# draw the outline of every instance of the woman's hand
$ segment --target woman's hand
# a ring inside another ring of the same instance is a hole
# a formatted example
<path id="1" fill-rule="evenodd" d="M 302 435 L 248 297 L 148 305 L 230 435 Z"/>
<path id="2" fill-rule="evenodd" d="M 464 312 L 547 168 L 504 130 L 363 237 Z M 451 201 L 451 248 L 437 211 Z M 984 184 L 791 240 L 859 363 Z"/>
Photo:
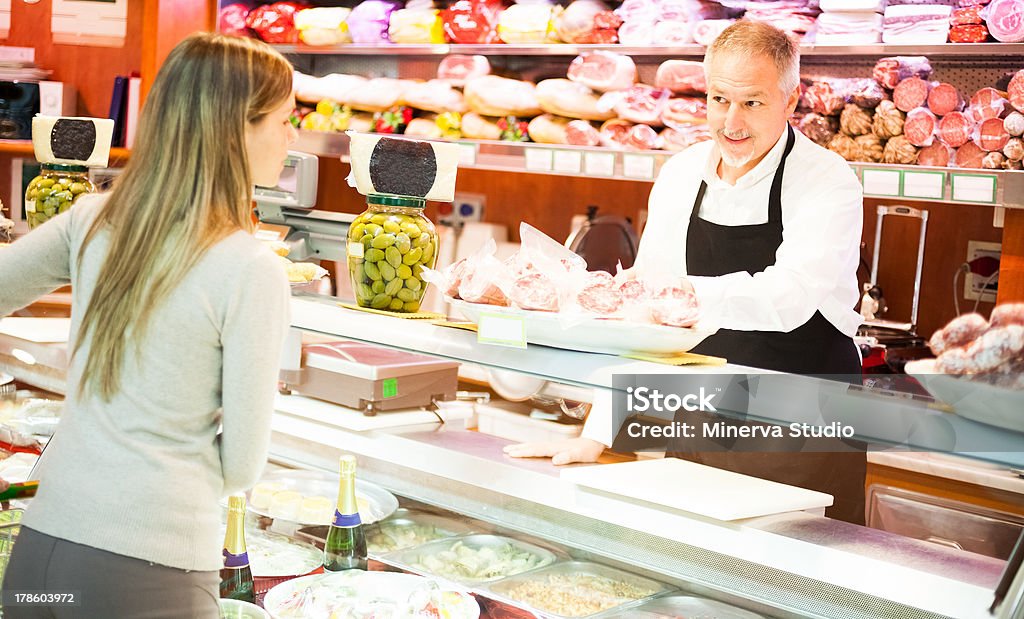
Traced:
<path id="1" fill-rule="evenodd" d="M 554 465 L 562 465 L 576 463 L 591 463 L 596 462 L 605 449 L 605 445 L 595 440 L 580 437 L 555 441 L 515 444 L 507 446 L 503 450 L 505 454 L 516 458 L 539 457 L 550 457 Z"/>

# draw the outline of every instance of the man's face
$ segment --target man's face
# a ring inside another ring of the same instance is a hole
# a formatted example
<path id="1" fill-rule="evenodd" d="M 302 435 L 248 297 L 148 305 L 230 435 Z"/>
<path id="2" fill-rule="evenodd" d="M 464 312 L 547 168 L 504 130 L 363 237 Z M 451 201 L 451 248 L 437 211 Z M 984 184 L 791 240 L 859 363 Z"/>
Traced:
<path id="1" fill-rule="evenodd" d="M 780 88 L 780 75 L 774 63 L 767 57 L 752 57 L 726 51 L 714 55 L 709 67 L 708 84 L 708 121 L 713 137 L 721 152 L 723 168 L 721 175 L 737 178 L 757 165 L 782 135 L 799 99 L 799 87 L 793 93 L 783 94 Z"/>

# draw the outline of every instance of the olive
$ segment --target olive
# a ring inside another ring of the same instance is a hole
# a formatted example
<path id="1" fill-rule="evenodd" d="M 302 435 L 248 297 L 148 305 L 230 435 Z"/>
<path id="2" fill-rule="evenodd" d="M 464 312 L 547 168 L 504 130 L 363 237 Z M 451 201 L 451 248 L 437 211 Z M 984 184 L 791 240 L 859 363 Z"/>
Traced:
<path id="1" fill-rule="evenodd" d="M 386 262 L 379 262 L 377 264 L 379 272 L 383 280 L 386 282 L 396 279 L 397 274 L 395 268 Z"/>
<path id="2" fill-rule="evenodd" d="M 432 241 L 430 234 L 422 234 L 412 242 L 413 247 L 418 248 L 422 248 Z"/>
<path id="3" fill-rule="evenodd" d="M 46 178 L 39 181 L 39 186 L 44 188 L 48 188 L 52 187 L 55 183 L 55 179 L 50 178 Z"/>
<path id="4" fill-rule="evenodd" d="M 395 245 L 400 253 L 404 254 L 408 252 L 411 248 L 411 239 L 409 235 L 403 232 L 396 234 Z"/>
<path id="5" fill-rule="evenodd" d="M 405 287 L 413 291 L 418 291 L 422 288 L 422 283 L 418 278 L 413 277 L 405 280 Z"/>
<path id="6" fill-rule="evenodd" d="M 406 223 L 401 226 L 403 232 L 410 238 L 415 238 L 421 235 L 421 231 L 418 226 L 415 225 L 415 223 Z"/>
<path id="7" fill-rule="evenodd" d="M 364 255 L 364 259 L 369 262 L 379 262 L 385 258 L 385 252 L 379 249 L 371 248 L 366 250 Z"/>
<path id="8" fill-rule="evenodd" d="M 383 227 L 386 232 L 392 234 L 396 234 L 401 231 L 401 227 L 399 223 L 392 220 L 390 220 L 383 223 Z"/>
<path id="9" fill-rule="evenodd" d="M 420 307 L 420 303 L 416 301 L 411 302 L 404 303 L 404 311 L 406 312 L 413 313 L 419 311 Z"/>
<path id="10" fill-rule="evenodd" d="M 367 250 L 371 248 L 373 237 L 371 234 L 365 234 L 360 240 L 361 244 L 365 247 L 363 248 Z"/>
<path id="11" fill-rule="evenodd" d="M 371 307 L 375 309 L 382 309 L 387 308 L 390 304 L 393 299 L 389 296 L 384 294 L 378 294 L 372 299 L 371 303 Z"/>
<path id="12" fill-rule="evenodd" d="M 365 272 L 368 277 L 372 280 L 381 280 L 381 273 L 376 263 L 366 262 L 363 266 Z"/>
<path id="13" fill-rule="evenodd" d="M 405 302 L 411 302 L 417 300 L 417 293 L 414 291 L 407 288 L 403 288 L 397 291 L 397 298 Z M 400 281 L 399 279 L 394 281 Z"/>
<path id="14" fill-rule="evenodd" d="M 359 285 L 357 295 L 360 300 L 371 301 L 375 293 L 368 284 L 363 283 Z"/>
<path id="15" fill-rule="evenodd" d="M 403 280 L 396 278 L 387 282 L 385 288 L 384 293 L 390 296 L 395 296 L 399 291 L 403 290 Z"/>
<path id="16" fill-rule="evenodd" d="M 387 215 L 382 213 L 378 213 L 373 215 L 368 219 L 375 224 L 382 225 L 387 221 Z"/>
<path id="17" fill-rule="evenodd" d="M 383 228 L 379 225 L 375 223 L 367 223 L 364 228 L 364 232 L 375 236 L 379 234 L 383 231 Z"/>
<path id="18" fill-rule="evenodd" d="M 349 237 L 355 239 L 361 239 L 365 228 L 365 224 L 361 223 L 355 223 L 351 228 L 349 233 Z"/>
<path id="19" fill-rule="evenodd" d="M 373 282 L 371 286 L 371 291 L 373 295 L 385 293 L 386 285 L 383 281 L 379 280 Z"/>
<path id="20" fill-rule="evenodd" d="M 412 276 L 412 270 L 409 266 L 404 264 L 400 264 L 396 269 L 397 277 L 401 279 L 407 279 Z"/>
<path id="21" fill-rule="evenodd" d="M 371 244 L 373 248 L 382 249 L 382 250 L 395 244 L 395 235 L 386 233 L 375 236 Z"/>
<path id="22" fill-rule="evenodd" d="M 406 265 L 411 266 L 420 262 L 423 252 L 422 248 L 417 247 L 409 251 L 403 258 L 402 262 Z"/>
<path id="23" fill-rule="evenodd" d="M 431 242 L 426 245 L 423 249 L 421 261 L 428 264 L 433 256 L 434 248 L 434 244 Z"/>
<path id="24" fill-rule="evenodd" d="M 384 253 L 387 263 L 396 268 L 402 264 L 403 258 L 402 253 L 396 246 L 390 246 Z M 379 251 L 378 249 L 373 251 Z"/>
<path id="25" fill-rule="evenodd" d="M 389 309 L 393 311 L 400 311 L 404 309 L 404 304 L 401 300 L 397 299 L 393 299 L 390 304 Z"/>

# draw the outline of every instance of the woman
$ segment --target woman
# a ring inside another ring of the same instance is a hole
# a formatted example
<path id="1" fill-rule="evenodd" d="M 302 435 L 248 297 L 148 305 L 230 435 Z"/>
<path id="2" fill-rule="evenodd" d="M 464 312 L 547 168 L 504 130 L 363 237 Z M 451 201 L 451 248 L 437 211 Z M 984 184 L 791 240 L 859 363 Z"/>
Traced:
<path id="1" fill-rule="evenodd" d="M 252 486 L 265 464 L 279 356 L 288 322 L 289 291 L 281 261 L 252 236 L 251 204 L 253 185 L 275 186 L 295 132 L 288 120 L 293 107 L 292 68 L 280 54 L 259 41 L 201 33 L 184 40 L 168 56 L 147 99 L 131 160 L 110 195 L 88 197 L 0 253 L 0 317 L 61 285 L 72 284 L 71 358 L 66 405 L 61 424 L 39 463 L 40 491 L 28 510 L 4 580 L 5 617 L 216 617 L 220 566 L 219 498 Z M 75 606 L 11 605 L 12 593 L 73 593 Z"/>

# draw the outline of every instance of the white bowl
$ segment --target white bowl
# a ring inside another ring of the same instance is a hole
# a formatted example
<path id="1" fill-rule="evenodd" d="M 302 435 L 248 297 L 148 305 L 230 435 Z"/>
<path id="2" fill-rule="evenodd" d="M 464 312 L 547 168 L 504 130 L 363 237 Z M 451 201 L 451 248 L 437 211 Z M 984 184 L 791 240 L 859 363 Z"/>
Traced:
<path id="1" fill-rule="evenodd" d="M 219 601 L 220 611 L 220 619 L 271 619 L 270 615 L 257 605 L 238 600 L 221 598 Z"/>
<path id="2" fill-rule="evenodd" d="M 916 378 L 935 398 L 946 403 L 960 416 L 991 425 L 1024 433 L 1024 391 L 1004 388 L 958 376 L 941 373 L 936 370 L 934 358 L 906 363 L 905 371 Z"/>

